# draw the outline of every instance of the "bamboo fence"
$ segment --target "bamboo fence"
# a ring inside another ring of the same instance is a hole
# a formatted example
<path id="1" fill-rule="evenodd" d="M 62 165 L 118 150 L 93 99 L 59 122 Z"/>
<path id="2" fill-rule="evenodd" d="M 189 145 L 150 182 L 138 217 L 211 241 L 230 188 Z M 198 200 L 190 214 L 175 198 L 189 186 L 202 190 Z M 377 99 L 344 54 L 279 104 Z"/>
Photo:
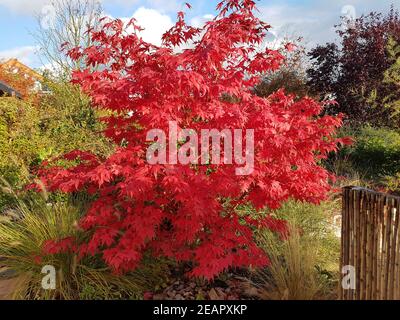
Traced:
<path id="1" fill-rule="evenodd" d="M 354 289 L 343 288 L 342 283 L 339 284 L 340 299 L 345 300 L 400 300 L 400 234 L 399 227 L 400 197 L 389 195 L 358 187 L 345 187 L 343 191 L 342 218 L 341 257 L 341 272 L 345 266 L 354 266 L 355 276 Z"/>

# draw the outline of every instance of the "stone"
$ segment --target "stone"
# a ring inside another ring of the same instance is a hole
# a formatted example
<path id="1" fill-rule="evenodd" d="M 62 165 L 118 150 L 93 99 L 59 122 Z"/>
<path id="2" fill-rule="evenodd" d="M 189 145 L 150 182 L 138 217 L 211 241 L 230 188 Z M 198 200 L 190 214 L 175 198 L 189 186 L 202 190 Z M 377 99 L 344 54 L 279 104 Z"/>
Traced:
<path id="1" fill-rule="evenodd" d="M 157 294 L 153 296 L 153 300 L 164 300 L 165 298 L 166 297 L 162 294 Z"/>
<path id="2" fill-rule="evenodd" d="M 211 301 L 212 300 L 221 300 L 220 296 L 218 294 L 214 288 L 212 288 L 209 292 L 208 294 Z"/>
<path id="3" fill-rule="evenodd" d="M 189 285 L 189 286 L 191 289 L 195 289 L 196 288 L 196 284 L 193 282 L 192 281 Z"/>

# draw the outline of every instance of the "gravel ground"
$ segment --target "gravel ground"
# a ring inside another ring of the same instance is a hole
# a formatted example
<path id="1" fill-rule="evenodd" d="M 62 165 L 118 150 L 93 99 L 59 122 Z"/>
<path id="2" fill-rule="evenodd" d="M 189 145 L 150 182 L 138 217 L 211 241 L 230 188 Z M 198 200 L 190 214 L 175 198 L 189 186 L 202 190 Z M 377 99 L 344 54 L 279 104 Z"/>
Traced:
<path id="1" fill-rule="evenodd" d="M 257 299 L 255 291 L 249 290 L 248 282 L 242 278 L 236 276 L 232 274 L 228 274 L 225 280 L 217 280 L 213 282 L 199 281 L 184 278 L 180 278 L 172 281 L 172 283 L 163 290 L 156 293 L 145 293 L 145 299 L 150 300 L 236 300 Z"/>

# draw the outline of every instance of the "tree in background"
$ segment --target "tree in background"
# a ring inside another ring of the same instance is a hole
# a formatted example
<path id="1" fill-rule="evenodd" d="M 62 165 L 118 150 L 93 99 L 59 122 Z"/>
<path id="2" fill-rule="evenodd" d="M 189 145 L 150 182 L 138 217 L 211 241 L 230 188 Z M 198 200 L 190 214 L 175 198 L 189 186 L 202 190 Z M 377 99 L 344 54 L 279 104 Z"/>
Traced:
<path id="1" fill-rule="evenodd" d="M 345 28 L 342 25 L 338 26 L 338 33 L 341 39 L 341 46 L 331 43 L 314 48 L 309 54 L 312 64 L 308 72 L 309 79 L 308 83 L 313 93 L 325 97 L 333 98 L 339 103 L 328 108 L 328 112 L 332 114 L 345 113 L 349 121 L 355 125 L 369 123 L 376 125 L 389 125 L 396 128 L 400 124 L 391 119 L 389 110 L 384 107 L 386 98 L 393 90 L 393 84 L 384 81 L 386 72 L 392 64 L 391 58 L 386 49 L 390 38 L 400 42 L 400 19 L 398 11 L 393 8 L 387 15 L 374 12 L 357 19 L 354 24 Z"/>
<path id="2" fill-rule="evenodd" d="M 163 36 L 163 45 L 158 47 L 145 42 L 134 32 L 127 32 L 121 19 L 106 23 L 103 30 L 91 32 L 93 45 L 87 48 L 75 48 L 68 52 L 74 61 L 85 61 L 87 67 L 74 73 L 73 78 L 91 98 L 94 106 L 108 113 L 104 120 L 107 127 L 104 132 L 118 147 L 111 156 L 96 156 L 88 152 L 76 151 L 65 155 L 64 159 L 74 161 L 72 167 L 45 165 L 39 173 L 45 186 L 51 191 L 73 192 L 86 191 L 96 199 L 78 225 L 91 236 L 84 242 L 74 238 L 57 239 L 45 245 L 45 254 L 73 251 L 81 256 L 100 255 L 115 272 L 126 272 L 138 267 L 146 252 L 193 264 L 192 276 L 202 276 L 210 279 L 230 267 L 260 266 L 268 263 L 268 258 L 254 241 L 253 229 L 263 227 L 276 231 L 285 232 L 283 222 L 262 213 L 244 214 L 237 211 L 238 207 L 249 204 L 258 210 L 265 207 L 276 208 L 284 201 L 291 198 L 317 203 L 328 196 L 330 175 L 319 163 L 343 141 L 335 139 L 335 129 L 341 125 L 340 117 L 318 117 L 323 107 L 309 97 L 296 101 L 281 90 L 265 99 L 254 94 L 253 88 L 260 80 L 260 75 L 278 69 L 284 58 L 278 50 L 259 49 L 270 26 L 255 16 L 255 2 L 251 0 L 224 0 L 218 6 L 219 15 L 199 30 L 186 24 L 183 11 L 179 13 L 176 25 Z M 146 157 L 150 142 L 147 138 L 148 130 L 160 129 L 168 133 L 169 121 L 177 121 L 179 128 L 195 130 L 254 129 L 255 149 L 254 171 L 244 176 L 237 175 L 236 164 L 222 164 L 218 161 L 205 164 L 196 163 L 196 155 L 187 149 L 188 136 L 180 131 L 179 145 L 167 136 L 165 143 L 175 146 L 181 157 L 195 157 L 190 165 L 149 164 Z M 180 51 L 176 48 L 183 44 L 191 44 L 187 50 Z M 140 30 L 133 19 L 129 24 L 130 29 Z M 222 98 L 227 95 L 235 98 L 229 101 Z"/>
<path id="3" fill-rule="evenodd" d="M 89 97 L 82 93 L 78 86 L 63 82 L 45 81 L 45 84 L 51 92 L 36 99 L 22 100 L 12 97 L 0 97 L 0 180 L 4 179 L 11 188 L 22 196 L 26 194 L 22 189 L 30 180 L 35 169 L 46 159 L 50 157 L 57 157 L 74 150 L 78 148 L 102 156 L 112 153 L 113 145 L 100 133 L 104 127 L 100 122 L 98 112 L 91 107 Z M 10 196 L 8 192 L 3 192 L 0 187 L 0 213 L 6 208 L 13 208 L 15 204 L 15 198 Z M 0 186 L 4 183 L 0 182 Z"/>
<path id="4" fill-rule="evenodd" d="M 79 87 L 68 82 L 60 82 L 46 80 L 45 83 L 51 93 L 43 96 L 40 101 L 39 109 L 40 111 L 40 125 L 43 138 L 52 141 L 45 153 L 49 157 L 56 157 L 74 150 L 78 148 L 84 151 L 89 151 L 97 155 L 106 156 L 112 151 L 112 145 L 101 133 L 105 126 L 98 120 L 101 116 L 98 111 L 92 108 L 90 99 L 87 95 L 83 93 Z"/>
<path id="5" fill-rule="evenodd" d="M 62 47 L 64 45 L 71 48 L 76 47 L 88 47 L 92 44 L 92 40 L 88 32 L 90 29 L 99 27 L 103 11 L 100 1 L 96 0 L 52 0 L 47 8 L 49 9 L 45 16 L 38 16 L 38 28 L 34 35 L 41 54 L 43 64 L 49 67 L 52 71 L 56 71 L 57 75 L 70 76 L 71 70 L 79 68 L 81 65 L 81 60 L 73 60 L 68 57 Z"/>
<path id="6" fill-rule="evenodd" d="M 391 110 L 393 117 L 398 118 L 400 115 L 400 45 L 391 37 L 389 40 L 387 49 L 389 60 L 392 64 L 390 68 L 385 72 L 384 77 L 384 83 L 389 86 L 393 87 L 393 91 L 389 93 L 387 97 L 385 97 L 384 102 L 387 107 Z"/>
<path id="7" fill-rule="evenodd" d="M 31 164 L 37 163 L 38 155 L 45 144 L 45 140 L 41 136 L 39 128 L 40 117 L 38 108 L 28 102 L 23 101 L 14 97 L 0 97 L 0 174 L 1 180 L 5 179 L 9 185 L 17 189 L 21 188 L 24 184 L 28 183 L 29 169 L 28 169 Z M 0 187 L 0 212 L 2 213 L 5 208 L 14 203 L 14 199 Z M 0 181 L 0 186 L 3 186 L 3 181 Z"/>
<path id="8" fill-rule="evenodd" d="M 286 39 L 287 47 L 291 49 L 285 52 L 285 63 L 278 69 L 280 70 L 271 71 L 264 75 L 260 84 L 255 87 L 255 93 L 261 97 L 267 97 L 282 88 L 289 94 L 294 94 L 297 98 L 302 98 L 308 95 L 309 92 L 307 84 L 307 75 L 306 73 L 307 59 L 306 49 L 302 38 L 298 38 L 293 41 Z"/>

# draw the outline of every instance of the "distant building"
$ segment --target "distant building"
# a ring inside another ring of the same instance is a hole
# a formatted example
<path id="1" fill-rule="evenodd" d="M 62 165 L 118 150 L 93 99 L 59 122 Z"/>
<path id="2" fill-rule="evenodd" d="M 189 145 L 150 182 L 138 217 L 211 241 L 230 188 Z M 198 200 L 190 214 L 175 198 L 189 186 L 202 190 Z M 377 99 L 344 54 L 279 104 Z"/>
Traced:
<path id="1" fill-rule="evenodd" d="M 0 67 L 9 72 L 17 74 L 26 78 L 32 80 L 33 83 L 32 92 L 45 93 L 47 92 L 43 85 L 44 79 L 42 75 L 25 65 L 16 59 L 11 59 L 7 61 L 2 63 L 0 61 Z M 15 96 L 22 99 L 22 95 L 10 85 L 5 82 L 0 80 L 0 95 L 10 95 Z"/>
<path id="2" fill-rule="evenodd" d="M 0 82 L 0 97 L 3 96 L 14 96 L 18 98 L 22 99 L 22 95 L 17 91 L 15 90 L 11 87 L 5 83 L 1 81 Z"/>

